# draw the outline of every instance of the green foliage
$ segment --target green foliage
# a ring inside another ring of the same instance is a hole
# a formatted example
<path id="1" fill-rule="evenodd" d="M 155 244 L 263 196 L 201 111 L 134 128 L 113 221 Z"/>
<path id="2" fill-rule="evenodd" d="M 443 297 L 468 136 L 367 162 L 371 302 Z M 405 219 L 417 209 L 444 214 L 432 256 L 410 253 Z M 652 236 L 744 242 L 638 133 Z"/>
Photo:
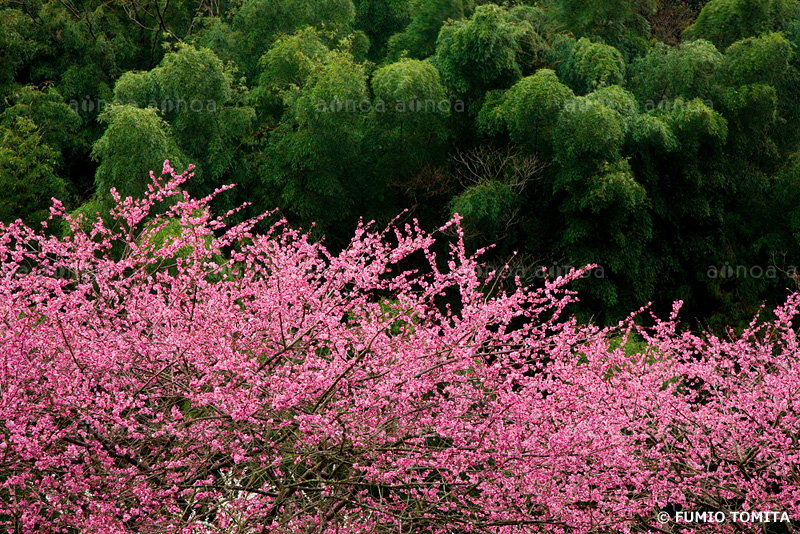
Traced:
<path id="1" fill-rule="evenodd" d="M 643 51 L 650 33 L 650 27 L 644 15 L 653 12 L 656 6 L 655 0 L 620 0 L 616 1 L 596 0 L 552 0 L 553 19 L 578 38 L 585 37 L 599 37 L 607 43 L 620 49 L 627 57 L 631 57 Z"/>
<path id="2" fill-rule="evenodd" d="M 607 311 L 599 320 L 611 319 L 615 309 L 680 298 L 697 317 L 746 315 L 765 298 L 779 299 L 787 280 L 709 280 L 708 264 L 769 265 L 773 257 L 785 257 L 784 266 L 800 264 L 799 216 L 795 213 L 800 125 L 800 11 L 797 0 L 624 1 L 582 0 L 513 1 L 499 5 L 481 0 L 227 0 L 200 4 L 183 1 L 24 0 L 0 4 L 0 119 L 5 219 L 41 220 L 51 196 L 67 196 L 67 208 L 92 216 L 109 208 L 108 188 L 116 186 L 124 196 L 139 194 L 168 157 L 178 168 L 193 162 L 199 176 L 186 187 L 201 196 L 229 182 L 240 186 L 215 198 L 213 209 L 221 213 L 248 200 L 258 212 L 279 206 L 293 224 L 312 225 L 332 248 L 343 245 L 359 217 L 385 222 L 407 208 L 430 228 L 453 210 L 461 212 L 472 247 L 498 242 L 487 261 L 505 262 L 510 252 L 556 264 L 599 262 L 606 276 L 585 278 L 583 311 Z M 676 36 L 699 13 L 678 47 Z"/>
<path id="3" fill-rule="evenodd" d="M 510 87 L 521 75 L 521 70 L 516 61 L 518 47 L 517 36 L 517 28 L 506 20 L 506 13 L 504 9 L 492 4 L 477 7 L 472 17 L 465 21 L 451 21 L 442 28 L 436 46 L 435 64 L 441 73 L 445 86 L 456 94 L 479 99 L 488 90 Z"/>
<path id="4" fill-rule="evenodd" d="M 722 76 L 725 81 L 731 84 L 751 84 L 758 83 L 779 86 L 787 82 L 794 81 L 797 77 L 797 72 L 791 65 L 795 55 L 792 44 L 780 33 L 772 33 L 760 36 L 744 39 L 733 44 L 726 50 Z"/>
<path id="5" fill-rule="evenodd" d="M 800 9 L 795 1 L 791 0 L 711 0 L 703 8 L 694 24 L 684 31 L 684 40 L 704 39 L 710 41 L 720 49 L 726 48 L 735 42 L 745 38 L 754 37 L 764 33 L 783 29 L 784 25 L 800 15 Z"/>
<path id="6" fill-rule="evenodd" d="M 554 192 L 560 200 L 560 210 L 565 217 L 560 235 L 560 245 L 578 263 L 598 263 L 606 268 L 605 277 L 586 285 L 586 291 L 604 307 L 616 307 L 640 300 L 653 291 L 655 284 L 655 269 L 647 247 L 653 237 L 653 226 L 650 214 L 651 199 L 644 185 L 637 180 L 628 159 L 623 154 L 627 139 L 636 133 L 639 114 L 634 96 L 618 86 L 610 86 L 576 99 L 566 105 L 559 118 L 555 134 L 555 161 L 560 165 L 553 184 Z"/>
<path id="7" fill-rule="evenodd" d="M 622 117 L 612 109 L 593 99 L 585 97 L 577 97 L 571 105 L 560 114 L 555 134 L 556 160 L 562 163 L 584 165 L 591 164 L 591 160 L 598 159 L 612 160 L 619 157 L 624 137 L 624 125 Z"/>
<path id="8" fill-rule="evenodd" d="M 525 5 L 516 5 L 507 11 L 506 20 L 516 27 L 516 39 L 518 44 L 517 61 L 525 75 L 534 73 L 541 68 L 551 68 L 555 55 L 550 44 L 547 39 L 548 35 L 558 30 L 542 8 Z"/>
<path id="9" fill-rule="evenodd" d="M 628 145 L 635 151 L 631 163 L 638 180 L 651 192 L 652 206 L 651 214 L 656 232 L 651 248 L 657 270 L 672 280 L 671 286 L 662 290 L 673 299 L 679 295 L 701 295 L 709 282 L 705 272 L 713 260 L 713 249 L 720 243 L 731 243 L 726 224 L 740 208 L 736 203 L 736 183 L 745 181 L 741 174 L 734 179 L 724 171 L 724 158 L 729 129 L 726 119 L 700 99 L 688 100 L 678 98 L 664 103 L 648 113 L 647 118 L 636 122 Z M 696 300 L 689 305 L 701 306 Z"/>
<path id="10" fill-rule="evenodd" d="M 341 116 L 353 121 L 359 116 L 351 112 L 368 97 L 366 75 L 363 66 L 356 63 L 346 53 L 332 52 L 326 59 L 325 63 L 315 70 L 303 86 L 293 94 L 287 95 L 287 102 L 299 126 L 333 126 L 339 124 Z M 340 110 L 345 112 L 339 115 Z"/>
<path id="11" fill-rule="evenodd" d="M 181 43 L 167 54 L 157 68 L 147 72 L 129 72 L 120 77 L 114 89 L 115 101 L 119 104 L 156 109 L 169 126 L 170 135 L 185 159 L 196 164 L 198 178 L 191 186 L 196 194 L 206 194 L 240 162 L 241 158 L 236 149 L 252 130 L 256 111 L 245 102 L 244 92 L 234 83 L 233 74 L 211 50 Z"/>
<path id="12" fill-rule="evenodd" d="M 507 18 L 509 22 L 529 25 L 531 29 L 541 36 L 544 36 L 558 30 L 556 23 L 551 18 L 548 11 L 538 6 L 528 5 L 521 3 L 517 3 L 508 10 Z"/>
<path id="13" fill-rule="evenodd" d="M 663 154 L 675 152 L 678 148 L 678 141 L 668 124 L 662 118 L 649 114 L 640 114 L 633 117 L 628 126 L 628 135 L 627 139 L 628 147 L 627 153 L 642 154 L 659 153 Z"/>
<path id="14" fill-rule="evenodd" d="M 699 157 L 701 149 L 712 147 L 719 147 L 725 142 L 728 133 L 727 122 L 720 114 L 712 109 L 699 99 L 688 101 L 678 98 L 668 106 L 666 110 L 661 111 L 662 116 L 675 134 L 679 142 L 685 157 L 690 155 Z"/>
<path id="15" fill-rule="evenodd" d="M 365 136 L 362 148 L 362 175 L 368 169 L 375 174 L 372 183 L 400 186 L 408 182 L 421 172 L 430 171 L 432 166 L 447 157 L 451 131 L 448 124 L 454 114 L 459 113 L 459 108 L 451 109 L 447 93 L 441 82 L 439 73 L 430 61 L 415 60 L 407 58 L 380 68 L 373 73 L 371 84 L 374 96 L 372 111 L 364 118 Z M 422 186 L 436 188 L 437 184 L 424 180 L 418 180 Z M 377 190 L 382 197 L 389 190 Z"/>
<path id="16" fill-rule="evenodd" d="M 586 38 L 581 38 L 571 49 L 569 56 L 559 68 L 560 77 L 578 94 L 585 94 L 599 87 L 610 85 L 616 85 L 624 83 L 626 66 L 622 54 L 614 47 L 600 43 L 593 42 Z"/>
<path id="17" fill-rule="evenodd" d="M 28 85 L 12 91 L 7 99 L 9 106 L 0 115 L 0 123 L 8 127 L 20 116 L 28 119 L 37 125 L 37 131 L 43 143 L 47 144 L 55 151 L 57 166 L 62 168 L 64 164 L 63 157 L 65 153 L 82 151 L 85 147 L 85 142 L 77 135 L 82 122 L 78 113 L 69 107 L 55 88 L 50 86 L 42 89 Z"/>
<path id="18" fill-rule="evenodd" d="M 782 167 L 776 174 L 776 194 L 775 199 L 778 204 L 774 213 L 783 213 L 788 222 L 785 226 L 772 225 L 771 232 L 788 232 L 789 235 L 779 237 L 778 241 L 782 243 L 793 241 L 796 245 L 800 245 L 800 153 L 794 153 L 787 158 Z"/>
<path id="19" fill-rule="evenodd" d="M 233 30 L 230 23 L 230 17 L 223 19 L 217 16 L 201 17 L 196 20 L 196 28 L 193 34 L 187 36 L 186 43 L 191 44 L 199 48 L 207 48 L 213 51 L 223 62 L 236 64 L 241 71 L 246 67 L 242 62 L 239 39 L 241 39 L 241 35 Z M 252 57 L 247 57 L 247 67 L 255 71 L 255 65 Z"/>
<path id="20" fill-rule="evenodd" d="M 365 32 L 371 43 L 370 52 L 370 59 L 377 61 L 385 56 L 387 43 L 391 36 L 402 31 L 410 21 L 410 13 L 411 9 L 409 0 L 357 0 L 355 4 L 356 12 L 355 27 Z"/>
<path id="21" fill-rule="evenodd" d="M 4 29 L 0 34 L 0 54 L 4 59 L 0 68 L 0 90 L 5 92 L 7 87 L 13 83 L 20 68 L 34 56 L 41 45 L 29 37 L 34 31 L 34 21 L 27 17 L 19 10 L 0 8 L 0 26 Z"/>
<path id="22" fill-rule="evenodd" d="M 307 27 L 293 34 L 280 37 L 262 57 L 259 62 L 260 73 L 257 79 L 257 85 L 251 89 L 251 95 L 260 123 L 272 125 L 278 122 L 284 110 L 284 98 L 304 83 L 314 70 L 324 63 L 330 51 L 317 29 Z"/>
<path id="23" fill-rule="evenodd" d="M 352 221 L 356 213 L 368 213 L 365 207 L 371 203 L 374 210 L 374 194 L 380 195 L 381 184 L 365 181 L 363 172 L 359 172 L 366 117 L 359 106 L 365 102 L 369 103 L 366 73 L 363 66 L 355 63 L 349 55 L 333 50 L 310 74 L 303 85 L 283 94 L 286 109 L 279 125 L 267 141 L 259 164 L 261 178 L 266 189 L 275 192 L 285 209 L 307 225 L 320 220 L 319 230 L 334 237 L 337 229 L 343 232 L 347 221 Z"/>
<path id="24" fill-rule="evenodd" d="M 324 61 L 329 52 L 318 31 L 309 27 L 295 33 L 281 37 L 275 43 L 262 57 L 259 63 L 261 70 L 259 84 L 273 90 L 281 91 L 296 86 L 302 85 L 318 64 Z"/>
<path id="25" fill-rule="evenodd" d="M 716 76 L 723 62 L 723 55 L 708 41 L 700 40 L 682 43 L 678 48 L 658 43 L 644 56 L 633 61 L 630 68 L 630 88 L 642 104 L 650 102 L 654 104 L 664 99 L 670 99 L 680 96 L 691 99 L 696 98 L 707 99 L 713 96 L 717 81 Z"/>
<path id="26" fill-rule="evenodd" d="M 128 71 L 120 76 L 114 87 L 114 100 L 116 103 L 136 106 L 141 108 L 152 107 L 158 108 L 161 107 L 160 93 L 157 79 L 154 71 Z"/>
<path id="27" fill-rule="evenodd" d="M 519 198 L 516 191 L 508 184 L 500 180 L 487 180 L 471 186 L 453 198 L 449 205 L 449 211 L 453 214 L 458 214 L 463 217 L 464 230 L 468 237 L 472 236 L 481 235 L 490 241 L 494 238 L 501 237 L 506 230 L 519 203 Z"/>
<path id="28" fill-rule="evenodd" d="M 376 97 L 389 101 L 409 101 L 413 99 L 428 99 L 439 100 L 444 97 L 444 90 L 441 85 L 438 71 L 428 62 L 409 59 L 404 59 L 398 62 L 388 65 L 375 72 L 372 84 Z"/>
<path id="29" fill-rule="evenodd" d="M 174 168 L 185 168 L 187 161 L 172 137 L 169 125 L 161 118 L 153 108 L 143 109 L 127 105 L 110 105 L 100 117 L 108 126 L 102 137 L 94 145 L 91 156 L 100 163 L 95 176 L 96 197 L 102 210 L 106 210 L 114 204 L 109 192 L 114 187 L 122 197 L 143 195 L 150 181 L 149 174 L 151 170 L 160 175 L 164 160 L 169 159 Z"/>
<path id="30" fill-rule="evenodd" d="M 324 27 L 334 30 L 347 30 L 353 26 L 356 16 L 356 11 L 352 0 L 245 0 L 234 16 L 231 24 L 233 48 L 237 54 L 239 67 L 247 76 L 252 76 L 256 69 L 257 61 L 270 46 L 274 39 L 281 34 L 288 34 L 307 26 Z"/>
<path id="31" fill-rule="evenodd" d="M 554 71 L 542 69 L 530 76 L 524 78 L 502 94 L 500 98 L 487 100 L 478 117 L 478 125 L 485 132 L 492 133 L 501 128 L 507 129 L 513 142 L 523 146 L 535 153 L 552 152 L 553 130 L 563 107 L 574 98 L 572 91 L 560 82 Z"/>
<path id="32" fill-rule="evenodd" d="M 729 142 L 735 144 L 736 154 L 750 158 L 753 162 L 770 158 L 776 161 L 779 157 L 778 147 L 771 137 L 773 130 L 778 121 L 778 97 L 776 89 L 771 86 L 760 84 L 742 86 L 737 88 L 728 88 L 720 95 L 721 111 L 727 118 L 730 130 Z"/>
<path id="33" fill-rule="evenodd" d="M 222 63 L 212 51 L 183 44 L 177 46 L 173 52 L 167 54 L 153 74 L 153 78 L 159 86 L 164 97 L 173 101 L 176 115 L 180 114 L 188 106 L 189 110 L 196 113 L 208 112 L 208 108 L 226 103 L 231 99 L 231 74 L 226 71 Z M 192 103 L 203 104 L 203 109 L 198 112 L 192 108 Z M 167 112 L 174 112 L 171 108 Z"/>
<path id="34" fill-rule="evenodd" d="M 55 173 L 58 153 L 43 141 L 42 136 L 33 121 L 23 116 L 16 116 L 0 125 L 0 191 L 0 221 L 8 223 L 20 218 L 28 225 L 35 227 L 49 216 L 49 209 L 52 197 L 64 198 L 66 194 L 66 182 Z"/>
<path id="35" fill-rule="evenodd" d="M 415 0 L 410 4 L 411 21 L 403 32 L 397 33 L 388 40 L 387 60 L 394 61 L 404 56 L 418 59 L 422 59 L 432 56 L 435 51 L 436 43 L 439 32 L 444 23 L 449 20 L 461 20 L 464 16 L 464 6 L 462 0 Z"/>
<path id="36" fill-rule="evenodd" d="M 634 118 L 639 112 L 638 105 L 633 94 L 618 85 L 602 86 L 586 96 L 587 100 L 597 102 L 615 111 L 626 120 Z"/>
<path id="37" fill-rule="evenodd" d="M 237 106 L 233 76 L 211 50 L 182 45 L 173 52 L 168 53 L 153 74 L 160 95 L 166 105 L 162 110 L 181 149 L 198 167 L 200 178 L 207 183 L 217 182 L 231 167 L 236 157 L 235 148 L 250 131 L 255 112 L 250 106 Z M 205 193 L 212 189 L 207 186 Z"/>
<path id="38" fill-rule="evenodd" d="M 419 150 L 424 150 L 425 141 L 432 136 L 442 138 L 444 134 L 442 121 L 449 113 L 446 91 L 441 83 L 439 73 L 430 62 L 410 59 L 403 59 L 375 71 L 372 80 L 372 86 L 376 108 L 385 106 L 385 111 L 378 110 L 383 128 L 395 123 L 399 128 L 399 137 L 418 136 Z"/>
<path id="39" fill-rule="evenodd" d="M 80 218 L 81 222 L 80 226 L 84 232 L 90 232 L 93 224 L 97 221 L 98 217 L 102 218 L 105 211 L 97 199 L 97 194 L 95 197 L 91 198 L 73 210 L 70 214 L 76 220 Z"/>
<path id="40" fill-rule="evenodd" d="M 587 208 L 595 213 L 606 208 L 621 208 L 628 211 L 633 211 L 645 207 L 647 200 L 647 194 L 643 187 L 635 181 L 629 166 L 622 164 L 602 166 L 601 172 L 592 177 L 592 187 L 588 196 L 582 200 L 581 208 Z M 621 227 L 616 229 L 619 236 L 620 246 L 626 242 Z M 617 267 L 612 263 L 611 268 Z"/>

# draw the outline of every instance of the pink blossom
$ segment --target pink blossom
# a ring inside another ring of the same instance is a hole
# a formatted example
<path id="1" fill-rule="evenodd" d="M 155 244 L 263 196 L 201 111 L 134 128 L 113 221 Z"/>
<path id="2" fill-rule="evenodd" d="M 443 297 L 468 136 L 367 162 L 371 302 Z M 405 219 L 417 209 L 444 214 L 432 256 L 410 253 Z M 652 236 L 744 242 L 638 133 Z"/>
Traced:
<path id="1" fill-rule="evenodd" d="M 380 231 L 361 224 L 350 246 L 337 255 L 280 222 L 266 235 L 253 235 L 254 220 L 228 227 L 208 209 L 211 198 L 194 199 L 178 188 L 190 175 L 176 175 L 165 161 L 166 182 L 155 178 L 145 199 L 117 199 L 111 226 L 98 219 L 88 231 L 55 203 L 52 218 L 64 218 L 74 232 L 64 239 L 37 233 L 18 222 L 0 228 L 0 524 L 10 532 L 184 533 L 239 532 L 311 533 L 468 532 L 517 533 L 664 532 L 656 514 L 663 508 L 784 511 L 800 519 L 800 393 L 800 364 L 795 330 L 800 295 L 792 294 L 771 323 L 754 322 L 744 334 L 724 339 L 685 332 L 677 324 L 678 302 L 669 319 L 643 329 L 631 317 L 612 329 L 579 324 L 563 312 L 577 297 L 565 287 L 584 271 L 546 282 L 544 286 L 491 294 L 477 277 L 478 258 L 468 256 L 459 238 L 444 259 L 433 253 L 437 235 L 425 234 L 416 223 Z M 698 532 L 760 531 L 761 526 L 729 523 L 680 525 Z M 182 231 L 158 249 L 152 239 L 170 220 L 179 222 Z M 413 271 L 405 267 L 412 255 L 427 262 Z M 646 342 L 640 352 L 630 348 L 636 339 Z"/>

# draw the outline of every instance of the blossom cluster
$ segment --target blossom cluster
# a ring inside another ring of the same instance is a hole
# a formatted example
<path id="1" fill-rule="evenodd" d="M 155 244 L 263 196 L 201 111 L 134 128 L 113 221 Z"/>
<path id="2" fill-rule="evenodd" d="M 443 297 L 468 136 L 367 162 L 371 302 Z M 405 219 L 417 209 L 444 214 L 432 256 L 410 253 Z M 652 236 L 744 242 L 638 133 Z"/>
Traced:
<path id="1" fill-rule="evenodd" d="M 770 324 L 753 323 L 743 334 L 725 339 L 683 331 L 677 323 L 678 303 L 670 318 L 639 327 L 642 310 L 612 329 L 580 324 L 564 310 L 577 296 L 564 286 L 583 274 L 578 270 L 535 287 L 492 292 L 478 273 L 478 258 L 467 255 L 461 238 L 449 243 L 410 224 L 378 231 L 362 224 L 348 247 L 336 254 L 280 222 L 258 235 L 252 221 L 230 226 L 208 208 L 212 197 L 195 200 L 179 189 L 190 175 L 176 175 L 165 162 L 165 180 L 154 178 L 145 199 L 119 198 L 111 221 L 75 221 L 55 202 L 51 218 L 65 219 L 73 231 L 61 238 L 14 223 L 0 228 L 0 526 L 9 532 L 182 533 L 511 533 L 670 532 L 656 517 L 663 510 L 734 511 L 769 510 L 800 518 L 800 362 L 793 324 L 800 308 L 800 295 L 792 295 Z M 759 524 L 680 524 L 681 531 L 730 532 Z M 65 270 L 94 273 L 91 277 L 53 276 Z M 155 239 L 176 222 L 181 229 L 167 239 Z"/>

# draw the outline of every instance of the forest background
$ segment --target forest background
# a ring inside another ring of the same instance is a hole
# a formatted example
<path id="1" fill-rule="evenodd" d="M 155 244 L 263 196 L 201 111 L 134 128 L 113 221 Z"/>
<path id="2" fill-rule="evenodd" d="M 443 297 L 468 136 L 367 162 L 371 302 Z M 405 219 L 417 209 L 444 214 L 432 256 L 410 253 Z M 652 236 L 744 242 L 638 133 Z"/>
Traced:
<path id="1" fill-rule="evenodd" d="M 224 184 L 239 184 L 214 198 L 213 209 L 221 214 L 246 201 L 251 205 L 233 217 L 238 220 L 276 207 L 294 225 L 311 230 L 333 250 L 347 245 L 360 218 L 380 224 L 417 217 L 423 228 L 435 228 L 458 212 L 471 250 L 495 244 L 484 256 L 486 273 L 505 264 L 526 283 L 536 283 L 545 266 L 554 274 L 591 263 L 599 266 L 575 284 L 583 300 L 575 313 L 607 323 L 652 300 L 658 312 L 682 298 L 685 316 L 715 328 L 747 322 L 762 303 L 777 304 L 794 288 L 800 241 L 800 79 L 800 2 L 785 0 L 721 0 L 685 2 L 663 0 L 492 2 L 449 0 L 3 0 L 0 15 L 0 220 L 36 225 L 47 218 L 52 197 L 60 198 L 73 213 L 105 214 L 114 203 L 109 191 L 113 186 L 124 196 L 141 196 L 166 158 L 179 171 L 194 163 L 197 177 L 184 185 L 193 196 L 205 196 Z"/>

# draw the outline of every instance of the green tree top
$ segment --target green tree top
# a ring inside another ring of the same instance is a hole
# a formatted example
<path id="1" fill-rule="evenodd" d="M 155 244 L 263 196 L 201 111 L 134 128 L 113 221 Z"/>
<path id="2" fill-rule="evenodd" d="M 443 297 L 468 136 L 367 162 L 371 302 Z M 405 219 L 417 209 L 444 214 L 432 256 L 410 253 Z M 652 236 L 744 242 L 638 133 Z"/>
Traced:
<path id="1" fill-rule="evenodd" d="M 478 6 L 470 19 L 463 21 L 451 21 L 442 28 L 436 46 L 435 64 L 441 73 L 444 84 L 454 93 L 477 99 L 481 98 L 488 90 L 508 87 L 521 77 L 521 69 L 516 60 L 518 48 L 518 27 L 507 20 L 505 9 L 493 4 Z"/>
<path id="2" fill-rule="evenodd" d="M 34 122 L 25 116 L 16 116 L 0 124 L 0 191 L 0 221 L 8 223 L 20 218 L 27 224 L 34 226 L 48 218 L 52 198 L 66 198 L 66 182 L 56 174 L 55 169 L 59 154 L 43 141 L 41 133 Z"/>
<path id="3" fill-rule="evenodd" d="M 95 176 L 96 197 L 102 210 L 106 210 L 114 204 L 109 192 L 114 187 L 122 197 L 142 195 L 150 182 L 149 175 L 150 171 L 160 174 L 164 160 L 169 159 L 174 168 L 185 168 L 188 160 L 178 147 L 171 134 L 169 125 L 159 117 L 155 109 L 151 108 L 143 109 L 128 105 L 111 105 L 99 117 L 108 125 L 104 134 L 94 145 L 91 156 L 100 163 Z"/>
<path id="4" fill-rule="evenodd" d="M 800 5 L 794 0 L 711 0 L 703 8 L 694 24 L 685 30 L 683 37 L 687 40 L 705 39 L 713 43 L 720 49 L 725 49 L 733 43 L 745 38 L 758 36 L 764 33 L 783 29 L 787 23 L 800 16 Z"/>

